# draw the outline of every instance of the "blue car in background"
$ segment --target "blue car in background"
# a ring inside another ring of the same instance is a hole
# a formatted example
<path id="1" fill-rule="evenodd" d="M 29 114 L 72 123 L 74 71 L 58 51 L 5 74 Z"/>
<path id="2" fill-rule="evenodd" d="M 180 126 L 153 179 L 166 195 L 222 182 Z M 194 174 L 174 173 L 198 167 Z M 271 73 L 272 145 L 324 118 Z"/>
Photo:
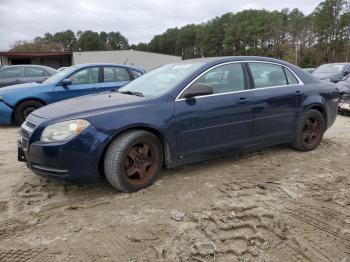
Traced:
<path id="1" fill-rule="evenodd" d="M 186 60 L 180 63 L 166 65 L 153 70 L 112 93 L 105 93 L 59 102 L 34 111 L 21 126 L 21 140 L 18 145 L 18 159 L 25 162 L 32 171 L 40 175 L 54 177 L 77 183 L 92 183 L 105 176 L 111 185 L 122 191 L 131 192 L 150 186 L 159 176 L 163 166 L 172 167 L 211 158 L 227 152 L 248 151 L 278 144 L 289 143 L 297 150 L 308 151 L 315 149 L 321 143 L 324 133 L 335 121 L 338 108 L 338 90 L 334 84 L 316 79 L 296 66 L 275 59 L 258 57 L 225 57 L 223 58 L 206 58 L 195 60 Z"/>
<path id="2" fill-rule="evenodd" d="M 72 66 L 52 76 L 42 83 L 29 83 L 0 88 L 0 124 L 5 125 L 9 125 L 15 123 L 19 125 L 23 123 L 28 115 L 35 110 L 46 105 L 66 99 L 77 97 L 100 92 L 118 89 L 133 80 L 145 73 L 144 69 L 138 67 L 132 66 L 113 64 L 83 64 Z"/>

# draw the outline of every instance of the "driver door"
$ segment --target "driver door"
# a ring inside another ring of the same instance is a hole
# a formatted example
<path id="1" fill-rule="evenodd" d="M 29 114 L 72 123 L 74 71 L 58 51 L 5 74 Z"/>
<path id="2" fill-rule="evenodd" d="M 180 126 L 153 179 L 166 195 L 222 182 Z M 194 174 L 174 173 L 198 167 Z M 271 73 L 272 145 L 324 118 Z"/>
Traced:
<path id="1" fill-rule="evenodd" d="M 104 83 L 101 81 L 100 66 L 94 66 L 81 69 L 69 76 L 69 78 L 71 81 L 71 85 L 65 86 L 58 84 L 55 88 L 55 95 L 53 96 L 54 102 L 62 100 L 90 94 L 98 92 L 100 87 L 102 87 Z"/>
<path id="2" fill-rule="evenodd" d="M 248 88 L 247 74 L 242 64 L 236 62 L 215 67 L 197 79 L 194 83 L 202 83 L 210 86 L 213 90 L 213 94 L 209 95 L 199 96 L 192 99 L 185 99 L 181 96 L 175 101 L 176 133 L 176 145 L 179 159 L 182 159 L 200 154 L 224 150 L 226 148 L 239 148 L 249 143 L 252 129 L 252 95 Z"/>

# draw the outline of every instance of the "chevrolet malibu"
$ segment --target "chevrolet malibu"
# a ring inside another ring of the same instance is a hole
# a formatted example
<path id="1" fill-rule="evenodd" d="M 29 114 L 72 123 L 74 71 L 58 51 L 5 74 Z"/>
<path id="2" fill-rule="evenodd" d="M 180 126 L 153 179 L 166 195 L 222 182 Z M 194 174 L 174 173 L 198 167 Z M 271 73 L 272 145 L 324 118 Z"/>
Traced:
<path id="1" fill-rule="evenodd" d="M 48 104 L 66 99 L 95 93 L 117 89 L 146 72 L 142 69 L 137 67 L 131 66 L 112 64 L 83 64 L 72 66 L 52 76 L 42 83 L 27 83 L 0 88 L 0 124 L 5 125 L 9 125 L 13 123 L 22 124 L 27 116 L 33 111 Z"/>
<path id="2" fill-rule="evenodd" d="M 159 176 L 163 167 L 173 167 L 207 159 L 231 152 L 248 151 L 288 142 L 296 149 L 302 151 L 314 150 L 320 143 L 324 133 L 335 121 L 338 107 L 338 90 L 330 83 L 318 80 L 297 67 L 279 60 L 259 57 L 225 57 L 189 60 L 174 64 L 164 65 L 142 76 L 116 91 L 67 100 L 47 106 L 31 113 L 21 127 L 21 139 L 18 143 L 18 157 L 20 161 L 25 161 L 30 169 L 38 175 L 54 177 L 77 183 L 94 183 L 104 177 L 117 189 L 126 192 L 136 191 L 151 185 Z"/>

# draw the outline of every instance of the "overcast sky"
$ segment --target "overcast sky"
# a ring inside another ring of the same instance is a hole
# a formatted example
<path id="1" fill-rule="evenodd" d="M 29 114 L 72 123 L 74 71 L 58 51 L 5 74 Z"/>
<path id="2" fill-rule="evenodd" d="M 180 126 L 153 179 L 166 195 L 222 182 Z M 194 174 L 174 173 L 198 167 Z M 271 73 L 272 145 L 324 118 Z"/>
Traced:
<path id="1" fill-rule="evenodd" d="M 129 43 L 149 42 L 154 35 L 163 33 L 167 28 L 178 27 L 191 23 L 200 23 L 229 12 L 236 12 L 246 9 L 257 9 L 280 10 L 286 7 L 291 9 L 298 8 L 308 15 L 322 1 L 314 0 L 284 0 L 280 1 L 268 0 L 132 0 L 123 1 L 119 0 L 0 0 L 0 50 L 7 50 L 17 40 L 31 40 L 36 36 L 42 36 L 47 32 L 53 33 L 70 29 L 76 32 L 80 30 L 107 31 L 119 31 L 128 38 Z"/>

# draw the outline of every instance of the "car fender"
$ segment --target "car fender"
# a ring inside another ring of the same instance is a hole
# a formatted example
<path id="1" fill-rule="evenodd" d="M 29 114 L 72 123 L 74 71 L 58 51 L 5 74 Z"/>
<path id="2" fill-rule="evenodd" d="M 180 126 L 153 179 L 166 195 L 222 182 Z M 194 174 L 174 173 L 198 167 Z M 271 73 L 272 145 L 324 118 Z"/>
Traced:
<path id="1" fill-rule="evenodd" d="M 315 109 L 320 111 L 324 117 L 326 122 L 326 128 L 329 128 L 334 122 L 336 117 L 337 109 L 335 109 L 335 104 L 329 102 L 323 95 L 316 94 L 312 94 L 308 96 L 307 96 L 305 100 L 302 103 L 300 108 L 301 108 L 300 113 L 306 112 L 306 111 L 311 109 Z"/>

